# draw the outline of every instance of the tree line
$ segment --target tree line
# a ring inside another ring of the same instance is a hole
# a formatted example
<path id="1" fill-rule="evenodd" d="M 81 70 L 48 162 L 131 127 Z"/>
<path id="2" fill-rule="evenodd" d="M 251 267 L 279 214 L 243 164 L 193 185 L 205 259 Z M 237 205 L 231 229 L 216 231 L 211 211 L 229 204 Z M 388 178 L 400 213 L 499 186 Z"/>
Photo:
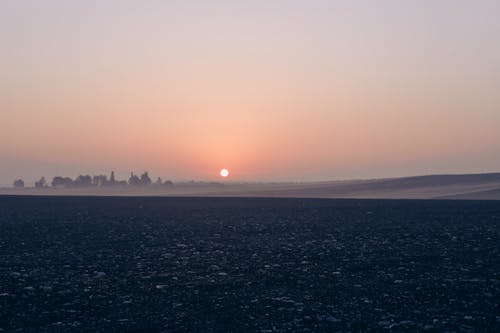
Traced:
<path id="1" fill-rule="evenodd" d="M 41 177 L 38 181 L 35 182 L 35 188 L 46 188 L 50 187 L 59 188 L 69 188 L 92 187 L 117 186 L 169 186 L 174 184 L 169 180 L 163 181 L 159 176 L 153 183 L 147 171 L 140 175 L 136 175 L 132 172 L 128 180 L 116 180 L 114 172 L 112 172 L 109 178 L 105 175 L 96 175 L 92 176 L 88 175 L 80 175 L 74 179 L 69 177 L 55 176 L 49 184 L 45 177 Z M 16 179 L 12 185 L 16 188 L 25 188 L 25 182 L 21 179 Z"/>

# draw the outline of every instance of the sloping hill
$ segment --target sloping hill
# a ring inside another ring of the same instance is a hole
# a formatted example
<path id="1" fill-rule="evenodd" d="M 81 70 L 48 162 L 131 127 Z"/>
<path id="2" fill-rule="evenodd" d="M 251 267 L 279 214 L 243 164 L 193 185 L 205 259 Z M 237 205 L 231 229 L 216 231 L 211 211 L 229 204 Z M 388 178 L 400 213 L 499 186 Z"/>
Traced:
<path id="1" fill-rule="evenodd" d="M 345 198 L 406 198 L 410 199 L 453 198 L 459 199 L 464 198 L 477 198 L 500 199 L 500 173 L 484 174 L 444 175 L 435 175 L 384 179 L 315 183 L 283 184 L 272 185 L 266 184 L 250 187 L 243 186 L 239 187 L 226 188 L 223 192 L 229 195 L 244 196 L 300 197 Z"/>
<path id="2" fill-rule="evenodd" d="M 51 188 L 45 189 L 0 189 L 0 194 L 31 195 L 70 195 L 135 196 L 224 196 L 247 197 L 293 197 L 316 198 L 379 198 L 402 199 L 477 199 L 500 200 L 500 173 L 487 173 L 483 174 L 435 175 L 380 179 L 336 181 L 300 183 L 229 183 L 221 184 L 199 183 L 180 183 L 166 188 L 148 187 L 135 187 L 115 188 L 111 187 L 97 188 L 62 189 Z"/>

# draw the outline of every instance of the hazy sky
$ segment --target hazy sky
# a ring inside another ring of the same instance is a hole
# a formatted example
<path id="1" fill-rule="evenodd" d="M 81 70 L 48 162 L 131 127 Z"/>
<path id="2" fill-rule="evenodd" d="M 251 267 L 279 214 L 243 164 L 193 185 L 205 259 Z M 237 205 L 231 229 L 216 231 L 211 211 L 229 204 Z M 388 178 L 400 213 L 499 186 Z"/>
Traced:
<path id="1" fill-rule="evenodd" d="M 260 0 L 244 1 L 100 1 L 34 1 L 4 0 L 0 2 L 0 184 L 10 184 L 14 178 L 23 177 L 29 182 L 38 177 L 116 171 L 122 179 L 133 169 L 172 179 L 214 180 L 222 166 L 231 169 L 233 180 L 311 180 L 376 177 L 437 173 L 500 171 L 500 1 L 421 0 L 409 1 Z"/>

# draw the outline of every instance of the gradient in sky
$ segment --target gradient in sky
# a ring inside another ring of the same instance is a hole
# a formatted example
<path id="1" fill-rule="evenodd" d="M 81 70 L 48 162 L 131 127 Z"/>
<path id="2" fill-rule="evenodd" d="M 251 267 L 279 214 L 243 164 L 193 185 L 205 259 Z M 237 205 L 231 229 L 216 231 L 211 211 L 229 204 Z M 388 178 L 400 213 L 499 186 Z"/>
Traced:
<path id="1" fill-rule="evenodd" d="M 500 21 L 500 1 L 395 1 L 260 0 L 246 1 L 31 1 L 5 0 L 0 2 L 0 184 L 9 184 L 19 176 L 29 181 L 58 174 L 71 176 L 115 170 L 123 179 L 131 170 L 144 171 L 171 179 L 217 179 L 219 168 L 228 167 L 234 181 L 307 180 L 379 177 L 419 174 L 500 171 Z"/>

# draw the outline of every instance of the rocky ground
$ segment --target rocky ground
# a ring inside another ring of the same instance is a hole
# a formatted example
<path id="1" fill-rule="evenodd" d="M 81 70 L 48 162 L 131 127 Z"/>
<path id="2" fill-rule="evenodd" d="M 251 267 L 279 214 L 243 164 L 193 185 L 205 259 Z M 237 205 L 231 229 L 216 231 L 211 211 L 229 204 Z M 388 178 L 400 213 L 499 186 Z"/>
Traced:
<path id="1" fill-rule="evenodd" d="M 500 202 L 283 199 L 194 198 L 0 197 L 0 331 L 56 332 L 77 331 L 100 332 L 184 332 L 347 332 L 500 332 Z"/>

